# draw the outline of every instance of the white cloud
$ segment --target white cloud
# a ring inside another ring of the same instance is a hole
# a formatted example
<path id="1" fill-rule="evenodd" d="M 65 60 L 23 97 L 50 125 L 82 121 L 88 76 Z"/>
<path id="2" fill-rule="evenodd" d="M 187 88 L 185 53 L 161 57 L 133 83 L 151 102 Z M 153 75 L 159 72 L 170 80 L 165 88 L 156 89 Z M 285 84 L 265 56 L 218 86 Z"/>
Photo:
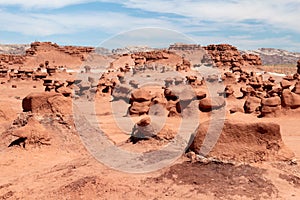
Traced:
<path id="1" fill-rule="evenodd" d="M 298 21 L 300 18 L 300 4 L 299 0 L 274 0 L 270 1 L 252 0 L 231 0 L 226 1 L 222 0 L 210 1 L 203 1 L 183 0 L 179 1 L 175 0 L 164 1 L 158 0 L 154 0 L 150 1 L 146 0 L 130 0 L 126 1 L 114 1 L 120 3 L 129 8 L 141 9 L 147 11 L 163 13 L 171 13 L 187 17 L 192 19 L 213 21 L 214 22 L 223 22 L 221 23 L 230 22 L 242 22 L 246 20 L 255 20 L 260 22 L 269 24 L 275 27 L 289 29 L 295 31 L 300 32 L 300 26 L 298 26 Z"/>
<path id="2" fill-rule="evenodd" d="M 173 24 L 165 20 L 153 18 L 141 18 L 128 15 L 124 13 L 107 12 L 99 13 L 85 12 L 80 13 L 72 14 L 74 13 L 58 14 L 25 13 L 12 13 L 2 10 L 0 13 L 0 19 L 7 19 L 0 21 L 0 26 L 2 31 L 9 31 L 21 33 L 26 35 L 39 36 L 48 36 L 58 34 L 69 34 L 78 32 L 91 30 L 96 31 L 100 31 L 113 34 L 134 28 L 145 27 L 159 27 L 159 26 L 173 29 L 177 27 Z"/>
<path id="3" fill-rule="evenodd" d="M 295 42 L 292 38 L 288 37 L 284 37 L 267 38 L 261 39 L 253 38 L 249 36 L 237 36 L 233 37 L 211 36 L 194 36 L 193 39 L 194 39 L 199 43 L 202 45 L 215 44 L 223 43 L 227 43 L 237 47 L 241 50 L 248 50 L 260 48 L 265 47 L 275 48 L 279 48 L 292 51 L 298 50 L 299 51 L 300 42 Z"/>
<path id="4" fill-rule="evenodd" d="M 144 27 L 159 27 L 171 29 L 183 32 L 188 34 L 192 37 L 198 39 L 199 43 L 212 43 L 225 42 L 234 44 L 243 48 L 255 48 L 258 46 L 284 46 L 289 48 L 299 49 L 298 39 L 284 36 L 287 31 L 290 35 L 300 33 L 300 27 L 297 22 L 300 18 L 300 0 L 274 0 L 270 1 L 254 0 L 217 0 L 213 1 L 197 0 L 146 0 L 67 0 L 0 0 L 0 27 L 2 31 L 10 31 L 24 34 L 30 36 L 51 36 L 59 34 L 64 34 L 66 35 L 83 31 L 97 31 L 112 34 L 137 28 Z M 102 12 L 90 11 L 75 13 L 66 8 L 64 13 L 52 14 L 51 11 L 44 13 L 44 9 L 55 9 L 90 2 L 105 2 L 121 4 L 119 12 L 100 11 Z M 258 39 L 260 32 L 265 34 L 270 31 L 270 37 L 266 38 Z M 12 5 L 24 8 L 13 11 L 6 7 Z M 136 14 L 141 11 L 149 11 L 150 13 L 141 17 Z M 133 9 L 134 15 L 126 10 L 122 9 L 121 6 Z M 277 38 L 271 34 L 277 33 Z M 237 35 L 233 36 L 224 37 L 225 35 Z M 251 37 L 244 36 L 248 33 Z M 6 8 L 1 10 L 1 7 Z"/>
<path id="5" fill-rule="evenodd" d="M 84 3 L 92 2 L 94 0 L 1 0 L 0 2 L 0 6 L 19 6 L 26 9 L 30 9 L 49 8 L 61 8 L 67 6 L 79 4 Z"/>

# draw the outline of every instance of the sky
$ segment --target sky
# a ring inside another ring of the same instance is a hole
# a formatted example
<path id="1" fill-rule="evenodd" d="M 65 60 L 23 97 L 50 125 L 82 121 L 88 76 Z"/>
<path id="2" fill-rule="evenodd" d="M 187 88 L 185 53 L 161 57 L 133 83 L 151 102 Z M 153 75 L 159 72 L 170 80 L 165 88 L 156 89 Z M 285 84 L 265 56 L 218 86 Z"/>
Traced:
<path id="1" fill-rule="evenodd" d="M 35 41 L 49 41 L 64 45 L 103 46 L 107 48 L 113 48 L 124 45 L 147 45 L 153 47 L 160 47 L 175 42 L 196 43 L 203 45 L 222 43 L 228 43 L 244 50 L 262 48 L 279 48 L 297 52 L 300 52 L 300 28 L 299 24 L 300 16 L 300 0 L 177 0 L 103 0 L 0 0 L 0 44 L 23 44 Z"/>

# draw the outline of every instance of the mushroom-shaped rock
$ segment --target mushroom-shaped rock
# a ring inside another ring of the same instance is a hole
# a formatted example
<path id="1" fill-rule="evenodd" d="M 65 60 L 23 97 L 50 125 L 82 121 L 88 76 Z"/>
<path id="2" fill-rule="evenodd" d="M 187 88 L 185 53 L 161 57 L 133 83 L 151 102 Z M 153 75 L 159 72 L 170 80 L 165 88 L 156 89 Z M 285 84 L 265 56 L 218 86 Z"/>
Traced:
<path id="1" fill-rule="evenodd" d="M 137 101 L 133 102 L 129 110 L 130 115 L 140 115 L 147 114 L 149 112 L 151 101 L 138 102 Z"/>
<path id="2" fill-rule="evenodd" d="M 293 81 L 294 79 L 294 77 L 290 75 L 283 77 L 284 80 Z"/>
<path id="3" fill-rule="evenodd" d="M 178 97 L 171 89 L 167 88 L 164 89 L 164 94 L 165 98 L 169 101 L 169 100 L 173 100 L 174 101 L 178 99 Z"/>
<path id="4" fill-rule="evenodd" d="M 271 96 L 281 96 L 282 90 L 282 88 L 281 87 L 278 87 L 274 88 L 272 90 L 268 91 L 268 95 Z"/>
<path id="5" fill-rule="evenodd" d="M 67 84 L 67 86 L 70 86 L 74 84 L 75 83 L 75 79 L 70 78 L 66 80 Z"/>
<path id="6" fill-rule="evenodd" d="M 149 90 L 143 89 L 145 88 L 142 88 L 138 89 L 134 91 L 133 92 L 131 96 L 133 101 L 143 102 L 144 101 L 151 101 L 151 100 L 153 97 Z"/>
<path id="7" fill-rule="evenodd" d="M 275 97 L 265 98 L 263 98 L 261 104 L 262 104 L 261 111 L 261 115 L 265 117 L 276 117 L 280 115 L 281 111 L 281 101 L 280 97 L 276 96 Z"/>
<path id="8" fill-rule="evenodd" d="M 264 81 L 263 84 L 263 89 L 267 91 L 268 91 L 272 90 L 275 85 L 274 83 L 268 80 L 266 81 Z"/>
<path id="9" fill-rule="evenodd" d="M 136 123 L 133 128 L 132 131 L 130 139 L 134 144 L 140 140 L 150 139 L 152 137 L 156 136 L 156 134 L 158 131 L 158 126 L 154 123 L 152 122 L 150 117 L 148 116 L 146 116 Z"/>
<path id="10" fill-rule="evenodd" d="M 199 101 L 200 100 L 206 97 L 207 95 L 205 91 L 200 89 L 196 89 L 195 92 L 196 97 Z"/>
<path id="11" fill-rule="evenodd" d="M 57 92 L 61 93 L 62 95 L 66 97 L 70 97 L 73 91 L 73 90 L 68 87 L 59 87 L 61 88 L 57 89 Z"/>

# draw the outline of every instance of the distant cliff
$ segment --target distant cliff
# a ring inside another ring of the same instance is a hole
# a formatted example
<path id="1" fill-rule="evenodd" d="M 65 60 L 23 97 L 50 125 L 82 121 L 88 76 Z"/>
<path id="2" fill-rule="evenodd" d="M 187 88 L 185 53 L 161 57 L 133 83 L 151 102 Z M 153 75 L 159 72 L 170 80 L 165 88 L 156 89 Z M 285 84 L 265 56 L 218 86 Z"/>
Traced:
<path id="1" fill-rule="evenodd" d="M 284 50 L 280 49 L 268 48 L 259 48 L 261 49 L 253 50 L 242 51 L 242 53 L 249 53 L 253 54 L 258 55 L 261 57 L 263 65 L 270 65 L 287 64 L 291 64 L 295 65 L 300 58 L 300 53 L 298 52 L 291 52 Z"/>
<path id="2" fill-rule="evenodd" d="M 22 55 L 26 53 L 26 50 L 30 48 L 30 45 L 28 44 L 0 44 L 0 54 L 9 54 L 18 55 Z"/>

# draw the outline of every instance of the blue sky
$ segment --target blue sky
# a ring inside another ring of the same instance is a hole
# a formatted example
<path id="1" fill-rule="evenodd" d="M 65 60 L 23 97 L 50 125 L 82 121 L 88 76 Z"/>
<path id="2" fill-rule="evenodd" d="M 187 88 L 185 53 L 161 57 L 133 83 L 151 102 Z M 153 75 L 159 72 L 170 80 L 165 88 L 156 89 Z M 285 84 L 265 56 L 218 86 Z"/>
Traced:
<path id="1" fill-rule="evenodd" d="M 114 47 L 118 44 L 160 46 L 174 42 L 196 42 L 202 45 L 217 43 L 231 43 L 241 49 L 253 49 L 264 47 L 280 48 L 300 52 L 300 28 L 299 24 L 300 16 L 300 0 L 216 0 L 212 1 L 206 0 L 146 0 L 69 0 L 0 0 L 0 43 L 29 43 L 33 41 L 50 41 L 65 45 L 80 45 Z"/>

